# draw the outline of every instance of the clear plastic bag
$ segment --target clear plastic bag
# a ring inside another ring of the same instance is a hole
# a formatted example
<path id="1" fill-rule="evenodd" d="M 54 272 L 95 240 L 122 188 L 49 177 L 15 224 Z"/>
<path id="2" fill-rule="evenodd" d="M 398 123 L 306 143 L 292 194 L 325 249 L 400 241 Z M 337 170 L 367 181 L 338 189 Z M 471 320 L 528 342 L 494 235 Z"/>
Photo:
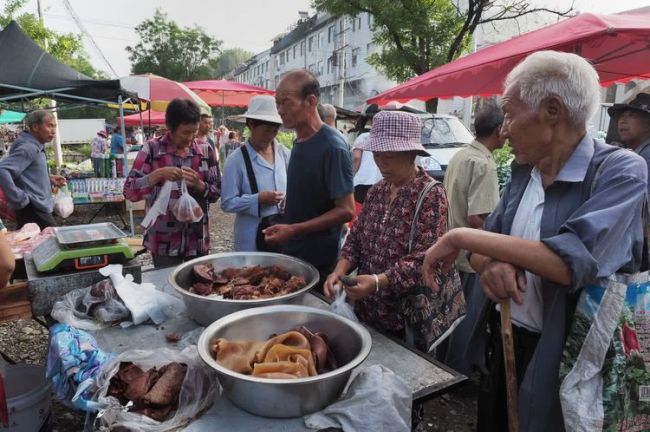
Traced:
<path id="1" fill-rule="evenodd" d="M 204 213 L 197 201 L 189 194 L 186 183 L 183 179 L 181 187 L 181 195 L 172 208 L 172 212 L 177 220 L 184 223 L 192 223 L 199 222 L 203 217 Z"/>
<path id="2" fill-rule="evenodd" d="M 68 217 L 73 213 L 74 209 L 74 205 L 73 198 L 69 194 L 65 188 L 60 188 L 57 193 L 54 200 L 54 205 L 53 209 L 56 214 L 64 219 Z"/>
<path id="3" fill-rule="evenodd" d="M 161 215 L 167 214 L 169 201 L 174 182 L 166 181 L 160 190 L 156 199 L 151 207 L 147 212 L 140 225 L 145 228 L 149 228 L 156 220 Z"/>
<path id="4" fill-rule="evenodd" d="M 51 316 L 61 323 L 69 325 L 79 329 L 93 331 L 108 327 L 120 322 L 130 320 L 131 314 L 119 297 L 108 278 L 88 287 L 74 290 L 69 292 L 59 301 L 54 304 Z"/>
<path id="5" fill-rule="evenodd" d="M 335 299 L 330 305 L 330 311 L 356 322 L 358 322 L 358 319 L 355 314 L 353 306 L 346 301 L 346 291 L 338 284 L 333 286 L 336 292 Z"/>
<path id="6" fill-rule="evenodd" d="M 186 426 L 194 419 L 211 406 L 219 390 L 217 381 L 214 371 L 205 366 L 199 356 L 196 346 L 192 346 L 180 351 L 164 348 L 153 351 L 147 350 L 132 350 L 123 352 L 106 364 L 96 378 L 95 406 L 100 410 L 96 415 L 88 415 L 86 419 L 86 430 L 106 431 L 119 430 L 131 430 L 143 432 L 160 432 L 176 430 Z M 159 368 L 173 362 L 181 363 L 187 365 L 187 371 L 178 398 L 178 405 L 175 412 L 169 414 L 167 419 L 163 421 L 156 421 L 144 415 L 127 411 L 115 397 L 107 395 L 111 379 L 118 371 L 121 362 L 131 362 L 143 370 L 148 370 L 154 367 Z"/>

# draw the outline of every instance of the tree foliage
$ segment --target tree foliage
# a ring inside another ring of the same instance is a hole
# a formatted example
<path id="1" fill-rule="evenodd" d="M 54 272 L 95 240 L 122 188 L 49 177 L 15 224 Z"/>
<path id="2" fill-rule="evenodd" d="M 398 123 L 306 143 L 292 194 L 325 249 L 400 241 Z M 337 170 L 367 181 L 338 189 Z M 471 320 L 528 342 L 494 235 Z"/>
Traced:
<path id="1" fill-rule="evenodd" d="M 392 79 L 401 82 L 453 60 L 460 56 L 467 49 L 474 31 L 480 24 L 516 19 L 534 12 L 542 11 L 564 16 L 573 11 L 572 5 L 561 11 L 532 7 L 529 0 L 466 0 L 467 8 L 459 7 L 459 0 L 313 0 L 313 5 L 317 10 L 326 11 L 336 16 L 348 15 L 353 17 L 365 11 L 373 16 L 373 42 L 382 48 L 381 52 L 371 55 L 367 61 Z"/>
<path id="2" fill-rule="evenodd" d="M 58 33 L 46 27 L 35 14 L 22 12 L 23 7 L 28 0 L 7 0 L 0 14 L 0 27 L 4 27 L 14 20 L 19 24 L 23 31 L 39 45 L 58 60 L 66 64 L 76 70 L 90 77 L 101 79 L 107 77 L 104 73 L 95 69 L 92 65 L 87 55 L 83 49 L 83 43 L 80 36 L 70 33 Z"/>
<path id="3" fill-rule="evenodd" d="M 210 64 L 215 61 L 219 53 L 222 42 L 210 36 L 201 27 L 181 28 L 172 20 L 168 20 L 167 15 L 157 9 L 153 17 L 144 21 L 135 28 L 140 38 L 140 42 L 134 46 L 128 46 L 129 58 L 132 63 L 132 70 L 133 74 L 152 73 L 177 81 L 184 81 L 210 78 L 212 74 Z"/>
<path id="4" fill-rule="evenodd" d="M 212 63 L 212 76 L 219 79 L 223 78 L 226 74 L 236 68 L 240 64 L 252 57 L 254 54 L 240 48 L 235 48 L 231 49 L 225 49 Z"/>

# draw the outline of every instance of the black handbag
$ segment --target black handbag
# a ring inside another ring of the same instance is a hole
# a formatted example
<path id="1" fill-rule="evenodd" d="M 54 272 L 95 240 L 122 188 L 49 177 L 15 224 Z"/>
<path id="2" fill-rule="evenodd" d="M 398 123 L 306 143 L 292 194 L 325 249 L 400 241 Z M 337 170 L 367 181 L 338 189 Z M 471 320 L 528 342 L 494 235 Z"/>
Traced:
<path id="1" fill-rule="evenodd" d="M 256 233 L 256 249 L 259 251 L 280 253 L 282 249 L 281 245 L 277 245 L 269 244 L 265 241 L 265 237 L 262 231 L 271 226 L 282 223 L 282 214 L 275 214 L 260 218 Z M 244 161 L 251 190 L 253 194 L 259 193 L 259 191 L 252 165 L 249 153 L 245 145 L 241 145 L 241 150 Z M 261 216 L 261 205 L 259 205 L 258 211 L 258 215 Z"/>

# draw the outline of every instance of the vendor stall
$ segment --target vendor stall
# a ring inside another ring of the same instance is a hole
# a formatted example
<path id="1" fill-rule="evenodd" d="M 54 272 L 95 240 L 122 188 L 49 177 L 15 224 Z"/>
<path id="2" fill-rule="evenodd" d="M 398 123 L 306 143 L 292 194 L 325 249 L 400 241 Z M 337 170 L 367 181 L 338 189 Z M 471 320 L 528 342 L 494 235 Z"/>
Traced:
<path id="1" fill-rule="evenodd" d="M 413 400 L 417 402 L 445 393 L 452 387 L 464 381 L 465 377 L 438 363 L 430 357 L 409 349 L 400 342 L 369 329 L 372 339 L 372 348 L 368 357 L 361 367 L 381 364 L 403 379 L 412 391 Z M 202 328 L 187 316 L 185 308 L 181 307 L 172 319 L 159 326 L 147 325 L 132 326 L 127 328 L 113 327 L 93 332 L 99 347 L 109 352 L 119 353 L 132 349 L 154 350 L 164 348 L 174 348 L 174 344 L 168 341 L 167 335 L 174 334 L 181 336 L 187 335 L 187 343 L 196 343 Z M 185 430 L 194 432 L 218 430 L 259 431 L 310 431 L 305 426 L 302 418 L 280 419 L 272 419 L 253 415 L 235 406 L 224 395 L 219 395 L 210 409 L 198 419 L 192 422 Z M 172 268 L 142 272 L 142 281 L 152 283 L 161 291 L 179 297 L 168 281 Z M 312 307 L 324 309 L 329 306 L 321 297 L 308 293 L 305 298 L 305 304 Z"/>

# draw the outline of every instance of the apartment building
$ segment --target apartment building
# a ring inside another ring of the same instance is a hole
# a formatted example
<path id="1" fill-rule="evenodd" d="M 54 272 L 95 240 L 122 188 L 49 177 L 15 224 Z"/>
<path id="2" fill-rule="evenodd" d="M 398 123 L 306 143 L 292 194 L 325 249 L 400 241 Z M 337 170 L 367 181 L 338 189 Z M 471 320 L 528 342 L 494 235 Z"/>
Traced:
<path id="1" fill-rule="evenodd" d="M 230 73 L 227 77 L 236 81 L 260 86 L 271 89 L 275 89 L 283 75 L 288 71 L 299 68 L 309 69 L 317 76 L 321 84 L 322 102 L 337 105 L 349 109 L 360 109 L 368 98 L 396 85 L 367 63 L 367 57 L 376 50 L 372 40 L 372 16 L 364 12 L 356 17 L 346 17 L 335 18 L 325 13 L 319 13 L 309 18 L 304 14 L 291 31 L 276 38 L 270 49 L 256 55 Z"/>

